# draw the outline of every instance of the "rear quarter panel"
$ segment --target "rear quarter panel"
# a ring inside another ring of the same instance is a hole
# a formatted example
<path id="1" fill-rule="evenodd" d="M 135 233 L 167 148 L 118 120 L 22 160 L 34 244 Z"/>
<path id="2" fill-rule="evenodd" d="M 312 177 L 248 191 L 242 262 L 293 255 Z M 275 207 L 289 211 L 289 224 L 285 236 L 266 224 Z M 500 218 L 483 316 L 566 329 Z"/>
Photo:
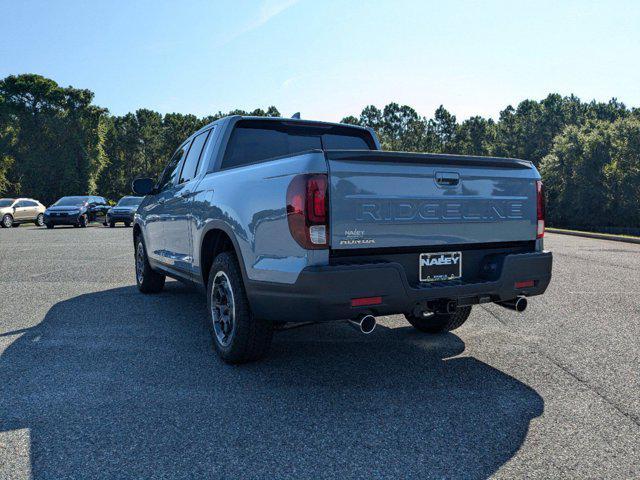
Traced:
<path id="1" fill-rule="evenodd" d="M 223 229 L 234 237 L 247 277 L 251 280 L 294 284 L 301 270 L 308 266 L 326 264 L 328 260 L 328 250 L 305 250 L 297 244 L 290 234 L 286 213 L 286 194 L 289 183 L 295 175 L 303 173 L 327 173 L 327 164 L 322 152 L 312 152 L 299 155 L 271 160 L 267 162 L 210 173 L 203 178 L 196 188 L 197 193 L 193 199 L 192 229 L 194 252 L 193 274 L 198 278 L 202 278 L 201 261 L 201 246 L 206 233 L 213 229 Z"/>

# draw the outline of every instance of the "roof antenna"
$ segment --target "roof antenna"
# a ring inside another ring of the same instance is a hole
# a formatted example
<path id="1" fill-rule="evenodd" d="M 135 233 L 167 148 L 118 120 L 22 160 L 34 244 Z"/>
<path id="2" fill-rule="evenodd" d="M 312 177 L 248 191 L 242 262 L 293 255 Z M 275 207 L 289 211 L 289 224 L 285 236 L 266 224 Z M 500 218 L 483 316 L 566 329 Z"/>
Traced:
<path id="1" fill-rule="evenodd" d="M 291 118 L 294 119 L 300 119 L 301 117 L 301 116 L 300 112 L 297 112 L 293 114 Z"/>

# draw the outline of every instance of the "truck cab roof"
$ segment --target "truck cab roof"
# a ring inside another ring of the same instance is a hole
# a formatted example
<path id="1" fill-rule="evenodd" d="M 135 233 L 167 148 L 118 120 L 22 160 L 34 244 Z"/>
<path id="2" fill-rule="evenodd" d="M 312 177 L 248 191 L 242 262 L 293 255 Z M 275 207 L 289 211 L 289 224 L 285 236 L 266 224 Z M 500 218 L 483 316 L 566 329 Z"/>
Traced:
<path id="1" fill-rule="evenodd" d="M 352 129 L 370 133 L 377 150 L 380 150 L 380 144 L 375 132 L 371 127 L 367 127 L 356 125 L 340 123 L 301 119 L 294 118 L 274 117 L 270 117 L 243 115 L 231 115 L 219 119 L 204 126 L 192 135 L 193 137 L 215 125 L 225 126 L 230 131 L 238 122 L 245 121 L 268 122 L 279 123 L 284 126 L 316 127 L 323 129 L 339 128 Z"/>

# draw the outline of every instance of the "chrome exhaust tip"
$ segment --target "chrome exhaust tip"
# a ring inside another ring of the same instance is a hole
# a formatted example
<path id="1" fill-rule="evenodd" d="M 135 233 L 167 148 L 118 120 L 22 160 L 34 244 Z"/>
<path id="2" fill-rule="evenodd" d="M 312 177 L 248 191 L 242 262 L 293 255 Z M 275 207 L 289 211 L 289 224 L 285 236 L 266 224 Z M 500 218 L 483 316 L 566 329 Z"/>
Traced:
<path id="1" fill-rule="evenodd" d="M 377 322 L 374 316 L 369 314 L 361 316 L 354 320 L 348 320 L 349 324 L 357 330 L 364 334 L 369 334 L 373 332 L 377 326 Z"/>
<path id="2" fill-rule="evenodd" d="M 497 304 L 520 313 L 525 311 L 528 305 L 528 302 L 525 296 L 519 296 L 513 299 L 501 302 L 497 302 Z"/>

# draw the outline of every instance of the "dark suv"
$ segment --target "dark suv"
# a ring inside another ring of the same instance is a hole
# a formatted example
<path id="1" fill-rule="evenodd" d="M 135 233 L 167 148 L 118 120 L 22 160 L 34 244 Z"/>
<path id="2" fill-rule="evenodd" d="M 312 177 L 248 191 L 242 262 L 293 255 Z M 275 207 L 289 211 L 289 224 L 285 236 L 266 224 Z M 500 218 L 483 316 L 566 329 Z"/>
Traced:
<path id="1" fill-rule="evenodd" d="M 47 228 L 51 229 L 56 225 L 72 225 L 75 227 L 86 227 L 91 221 L 97 221 L 104 223 L 106 217 L 106 213 L 110 208 L 107 201 L 103 197 L 95 196 L 67 196 L 60 199 L 48 208 L 44 213 L 44 222 Z"/>
<path id="2" fill-rule="evenodd" d="M 113 228 L 118 221 L 124 223 L 125 227 L 130 227 L 134 219 L 134 216 L 138 208 L 144 197 L 130 196 L 125 196 L 120 199 L 116 205 L 107 211 L 104 225 Z"/>

